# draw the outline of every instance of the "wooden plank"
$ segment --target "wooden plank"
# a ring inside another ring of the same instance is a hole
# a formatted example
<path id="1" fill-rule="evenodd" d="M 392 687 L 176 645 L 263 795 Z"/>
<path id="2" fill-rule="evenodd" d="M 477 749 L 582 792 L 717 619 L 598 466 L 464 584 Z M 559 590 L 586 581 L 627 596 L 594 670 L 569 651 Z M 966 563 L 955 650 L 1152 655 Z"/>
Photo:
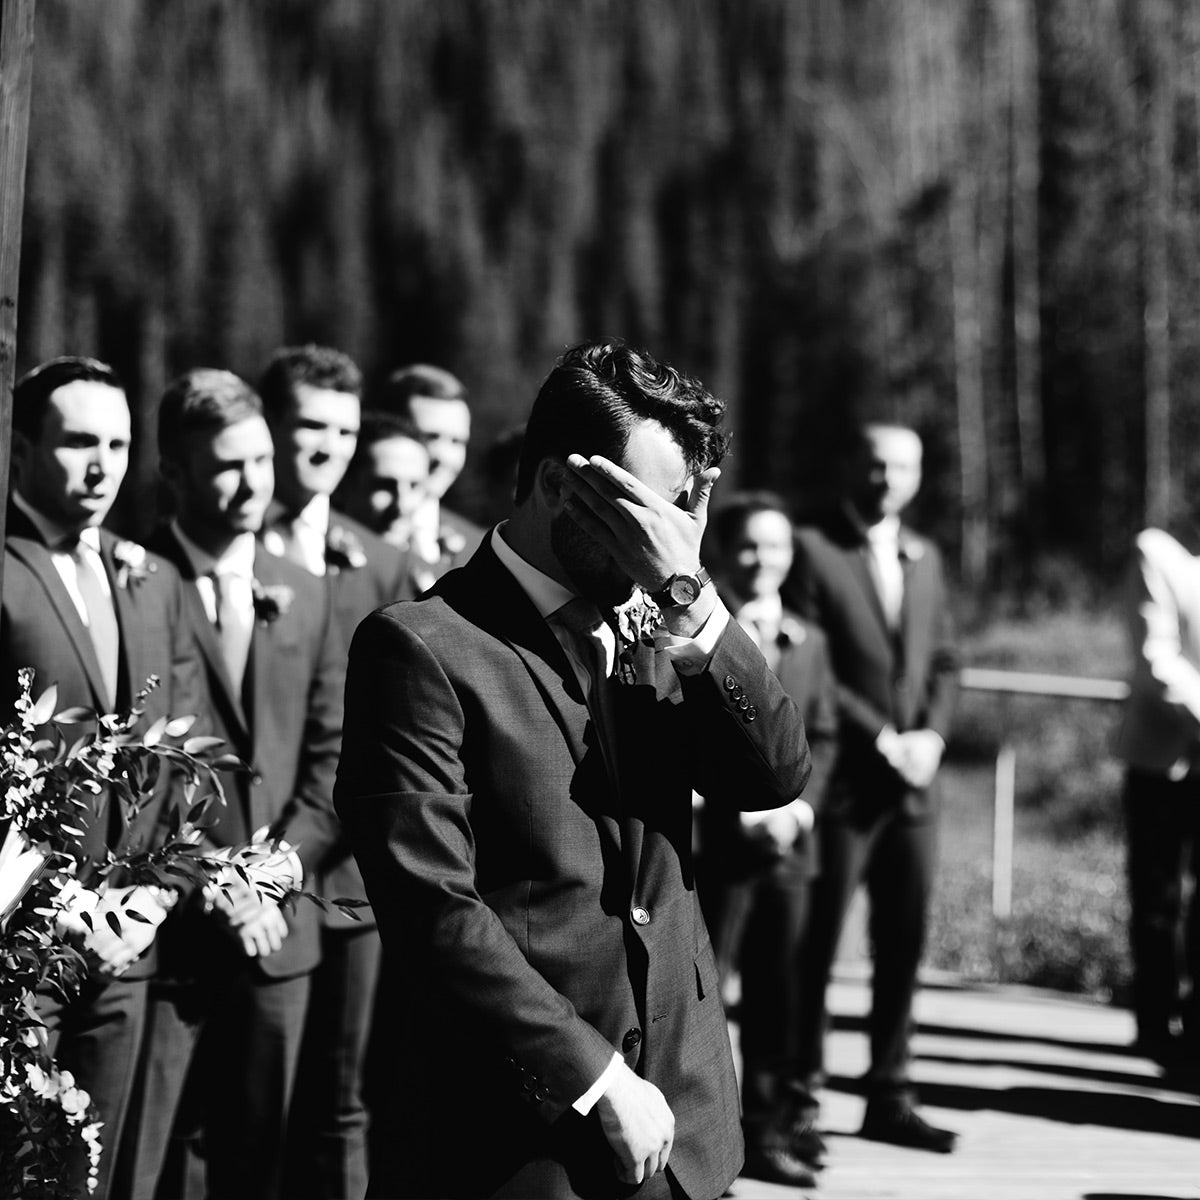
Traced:
<path id="1" fill-rule="evenodd" d="M 0 0 L 0 185 L 0 499 L 7 499 L 11 456 L 12 392 L 16 363 L 17 301 L 33 58 L 35 0 Z M 0 503 L 0 545 L 4 540 L 6 503 Z M 0 595 L 3 590 L 3 558 L 0 554 Z"/>

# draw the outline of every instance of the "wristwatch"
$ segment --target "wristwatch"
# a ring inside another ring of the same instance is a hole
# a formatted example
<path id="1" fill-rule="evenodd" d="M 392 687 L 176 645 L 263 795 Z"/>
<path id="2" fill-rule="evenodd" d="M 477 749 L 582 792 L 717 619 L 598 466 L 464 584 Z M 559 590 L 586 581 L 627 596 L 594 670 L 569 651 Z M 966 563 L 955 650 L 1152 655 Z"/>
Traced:
<path id="1" fill-rule="evenodd" d="M 661 609 L 687 608 L 697 600 L 702 590 L 711 580 L 710 573 L 701 565 L 695 574 L 685 573 L 677 573 L 669 577 L 662 589 L 650 594 L 650 599 Z"/>

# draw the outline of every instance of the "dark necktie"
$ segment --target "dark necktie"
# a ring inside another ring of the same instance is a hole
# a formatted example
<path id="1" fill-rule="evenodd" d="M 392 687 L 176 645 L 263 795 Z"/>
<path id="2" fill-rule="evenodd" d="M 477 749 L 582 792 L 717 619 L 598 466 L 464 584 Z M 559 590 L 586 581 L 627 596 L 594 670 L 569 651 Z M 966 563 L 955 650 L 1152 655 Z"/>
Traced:
<path id="1" fill-rule="evenodd" d="M 252 620 L 248 625 L 229 592 L 233 577 L 212 572 L 209 576 L 214 589 L 216 617 L 215 626 L 218 633 L 227 670 L 236 689 L 241 690 L 253 632 Z"/>
<path id="2" fill-rule="evenodd" d="M 599 631 L 603 623 L 600 613 L 594 604 L 582 598 L 576 597 L 551 615 L 552 621 L 567 631 L 575 655 L 588 675 L 587 706 L 598 733 L 600 748 L 614 778 L 615 774 L 615 744 L 612 737 L 611 699 L 608 692 L 609 684 L 607 656 Z"/>
<path id="3" fill-rule="evenodd" d="M 112 599 L 105 589 L 94 565 L 94 555 L 79 541 L 68 550 L 76 567 L 76 581 L 88 615 L 88 629 L 95 651 L 106 694 L 103 698 L 105 707 L 110 710 L 115 706 L 117 689 L 120 635 Z"/>

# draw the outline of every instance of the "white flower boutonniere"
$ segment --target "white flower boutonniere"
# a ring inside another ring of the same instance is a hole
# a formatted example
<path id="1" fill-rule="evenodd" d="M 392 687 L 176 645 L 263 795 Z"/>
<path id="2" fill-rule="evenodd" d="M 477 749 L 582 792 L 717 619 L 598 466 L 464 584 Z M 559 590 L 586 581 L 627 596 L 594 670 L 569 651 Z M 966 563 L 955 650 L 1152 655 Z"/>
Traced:
<path id="1" fill-rule="evenodd" d="M 263 624 L 270 624 L 289 611 L 295 599 L 294 589 L 286 585 L 265 585 L 255 578 L 251 580 L 255 615 Z"/>
<path id="2" fill-rule="evenodd" d="M 128 540 L 122 540 L 115 543 L 112 553 L 117 567 L 117 586 L 124 590 L 131 589 L 157 571 L 157 563 L 149 560 L 147 550 L 139 544 Z"/>
<path id="3" fill-rule="evenodd" d="M 351 530 L 339 525 L 334 525 L 329 528 L 326 539 L 327 565 L 339 569 L 360 569 L 367 565 L 368 559 L 361 541 Z"/>
<path id="4" fill-rule="evenodd" d="M 662 614 L 657 605 L 640 589 L 636 589 L 629 600 L 615 609 L 618 643 L 614 674 L 620 683 L 629 685 L 636 684 L 639 678 L 653 680 L 654 635 L 663 625 Z"/>
<path id="5" fill-rule="evenodd" d="M 898 552 L 900 559 L 915 563 L 924 556 L 925 548 L 922 542 L 915 537 L 901 533 L 898 544 Z"/>

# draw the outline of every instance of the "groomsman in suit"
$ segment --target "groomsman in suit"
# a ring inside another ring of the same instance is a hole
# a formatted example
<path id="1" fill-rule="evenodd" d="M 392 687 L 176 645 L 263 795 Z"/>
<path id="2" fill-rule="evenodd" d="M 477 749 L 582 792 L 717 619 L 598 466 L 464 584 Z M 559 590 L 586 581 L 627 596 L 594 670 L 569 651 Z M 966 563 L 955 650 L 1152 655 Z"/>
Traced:
<path id="1" fill-rule="evenodd" d="M 921 483 L 922 443 L 909 427 L 880 423 L 864 427 L 851 466 L 847 502 L 821 526 L 799 530 L 791 595 L 798 611 L 825 631 L 839 688 L 840 744 L 819 829 L 822 872 L 814 887 L 812 918 L 801 971 L 800 1041 L 796 1083 L 795 1124 L 798 1139 L 810 1137 L 817 1110 L 816 1091 L 824 1080 L 825 993 L 846 910 L 860 882 L 867 885 L 874 956 L 873 1005 L 869 1021 L 871 1064 L 866 1077 L 868 1100 L 861 1136 L 938 1152 L 952 1151 L 957 1135 L 929 1124 L 919 1114 L 908 1068 L 912 1010 L 935 863 L 936 779 L 956 699 L 958 660 L 949 623 L 941 562 L 934 545 L 901 524 L 901 514 L 915 496 Z"/>
<path id="2" fill-rule="evenodd" d="M 1200 1079 L 1200 763 L 1200 560 L 1162 529 L 1148 529 L 1139 533 L 1126 610 L 1134 659 L 1129 695 L 1117 751 L 1127 765 L 1125 792 L 1131 920 L 1130 929 L 1134 969 L 1133 1000 L 1139 1050 L 1174 1075 Z M 1191 979 L 1190 996 L 1183 996 L 1181 964 Z M 1182 902 L 1190 875 L 1191 901 L 1185 914 Z M 1181 1035 L 1173 1026 L 1181 1018 Z"/>
<path id="3" fill-rule="evenodd" d="M 808 920 L 811 883 L 818 870 L 814 821 L 836 748 L 837 694 L 823 633 L 783 606 L 780 590 L 793 564 L 793 528 L 784 500 L 767 492 L 742 492 L 730 497 L 714 512 L 709 526 L 719 590 L 734 619 L 746 630 L 802 714 L 813 760 L 813 771 L 803 796 L 782 808 L 746 812 L 710 800 L 699 810 L 702 859 L 701 896 L 722 979 L 739 970 L 742 989 L 738 1011 L 742 1060 L 742 1109 L 747 1149 L 746 1176 L 799 1187 L 812 1186 L 825 1149 L 815 1131 L 800 1139 L 790 1123 L 790 1083 L 795 1054 L 799 978 L 798 962 Z"/>
<path id="4" fill-rule="evenodd" d="M 415 364 L 393 371 L 374 401 L 373 407 L 411 420 L 424 441 L 430 456 L 430 473 L 425 485 L 425 500 L 412 519 L 413 531 L 410 546 L 413 555 L 412 568 L 417 589 L 422 592 L 450 568 L 466 563 L 482 540 L 485 531 L 475 523 L 445 507 L 443 498 L 464 469 L 471 428 L 471 414 L 464 385 L 448 371 L 428 364 Z"/>
<path id="5" fill-rule="evenodd" d="M 742 805 L 780 806 L 799 795 L 810 769 L 802 719 L 749 637 L 727 614 L 700 563 L 699 548 L 725 438 L 718 428 L 723 406 L 694 381 L 628 347 L 608 344 L 576 347 L 551 371 L 532 408 L 512 517 L 492 532 L 466 566 L 448 574 L 422 599 L 376 612 L 360 626 L 350 653 L 346 728 L 336 796 L 389 950 L 403 956 L 414 981 L 394 1019 L 413 1033 L 396 1062 L 387 1160 L 372 1175 L 370 1194 L 381 1196 L 588 1196 L 717 1197 L 743 1162 L 735 1078 L 714 961 L 695 893 L 691 853 L 692 789 Z M 644 593 L 660 605 L 664 624 L 654 635 Z"/>
<path id="6" fill-rule="evenodd" d="M 275 491 L 262 541 L 265 547 L 331 583 L 339 635 L 347 647 L 359 622 L 374 609 L 413 596 L 405 556 L 361 523 L 331 507 L 331 496 L 342 480 L 355 449 L 360 422 L 361 373 L 349 357 L 333 348 L 306 345 L 278 350 L 260 379 L 259 390 L 275 445 Z M 372 912 L 362 907 L 357 921 L 332 909 L 323 916 L 321 960 L 312 977 L 312 986 L 289 1134 L 287 1195 L 325 1200 L 361 1200 L 367 1185 L 367 1113 L 362 1094 L 363 1073 L 380 964 L 380 943 Z M 326 897 L 366 900 L 362 877 L 344 839 L 330 856 L 317 888 Z"/>
<path id="7" fill-rule="evenodd" d="M 128 709 L 152 673 L 162 681 L 144 700 L 144 727 L 167 714 L 202 716 L 207 707 L 198 658 L 186 617 L 181 579 L 169 563 L 100 527 L 116 497 L 128 465 L 132 422 L 122 383 L 109 366 L 90 358 L 68 357 L 47 362 L 17 381 L 13 398 L 13 461 L 15 485 L 8 509 L 3 605 L 0 621 L 0 682 L 6 711 L 11 717 L 19 667 L 35 669 L 34 695 L 57 684 L 59 708 L 83 706 L 101 713 Z M 113 798 L 85 826 L 80 884 L 66 923 L 76 930 L 93 966 L 79 996 L 66 1004 L 48 995 L 39 998 L 39 1012 L 48 1025 L 58 1059 L 91 1095 L 104 1122 L 105 1153 L 101 1161 L 97 1196 L 107 1195 L 114 1157 L 125 1119 L 146 1012 L 147 978 L 155 968 L 154 939 L 175 896 L 156 888 L 122 886 L 117 878 L 101 881 L 96 872 L 107 852 L 151 843 L 165 804 L 176 800 L 170 772 L 163 772 L 152 797 L 127 829 Z M 103 916 L 115 912 L 123 929 L 116 935 Z M 91 932 L 79 914 L 91 911 Z M 127 909 L 140 913 L 147 922 L 130 919 Z"/>
<path id="8" fill-rule="evenodd" d="M 160 403 L 158 435 L 162 474 L 176 501 L 176 519 L 156 533 L 153 546 L 178 567 L 185 581 L 189 615 L 208 677 L 214 730 L 249 767 L 224 778 L 227 801 L 209 834 L 218 852 L 278 838 L 278 852 L 262 867 L 280 887 L 293 888 L 320 878 L 340 838 L 330 796 L 340 742 L 345 658 L 326 581 L 264 549 L 255 541 L 272 494 L 274 448 L 257 393 L 226 371 L 194 370 L 170 384 Z M 321 913 L 310 903 L 282 906 L 232 873 L 225 887 L 180 903 L 163 932 L 163 979 L 152 1006 L 150 1050 L 131 1186 L 137 1196 L 191 1196 L 199 1186 L 212 1196 L 261 1198 L 281 1195 L 286 1126 L 312 973 L 320 957 Z M 165 1170 L 162 1162 L 172 1120 L 175 1128 Z"/>

